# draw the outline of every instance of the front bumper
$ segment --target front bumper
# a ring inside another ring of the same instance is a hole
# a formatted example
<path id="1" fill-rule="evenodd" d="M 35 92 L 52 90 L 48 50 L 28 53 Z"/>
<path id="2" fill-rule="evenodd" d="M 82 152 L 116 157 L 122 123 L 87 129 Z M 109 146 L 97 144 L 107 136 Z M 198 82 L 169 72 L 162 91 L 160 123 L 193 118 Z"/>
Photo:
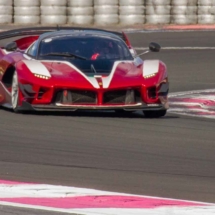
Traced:
<path id="1" fill-rule="evenodd" d="M 19 110 L 22 111 L 68 111 L 87 110 L 117 110 L 134 111 L 141 110 L 145 111 L 154 110 L 154 111 L 159 110 L 164 110 L 166 109 L 165 105 L 161 104 L 148 104 L 140 103 L 129 105 L 114 105 L 110 106 L 104 105 L 67 105 L 58 103 L 54 104 L 46 105 L 31 105 L 31 104 L 27 102 L 23 102 L 21 107 L 20 105 Z"/>

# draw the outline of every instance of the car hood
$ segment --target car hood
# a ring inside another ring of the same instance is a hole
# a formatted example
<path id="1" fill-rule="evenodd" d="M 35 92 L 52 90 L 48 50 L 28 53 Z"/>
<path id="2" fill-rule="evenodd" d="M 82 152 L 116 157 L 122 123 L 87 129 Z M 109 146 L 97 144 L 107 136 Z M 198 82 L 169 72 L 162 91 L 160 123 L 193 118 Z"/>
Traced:
<path id="1" fill-rule="evenodd" d="M 94 88 L 101 88 L 98 84 L 98 78 L 103 84 L 103 88 L 116 87 L 123 87 L 127 86 L 140 85 L 142 80 L 142 69 L 136 67 L 133 61 L 116 61 L 109 64 L 104 65 L 99 68 L 100 65 L 96 64 L 95 61 L 91 62 L 80 69 L 80 64 L 74 64 L 70 62 L 66 61 L 58 62 L 42 62 L 47 68 L 50 72 L 51 76 L 57 81 L 62 80 L 74 85 L 83 85 L 85 82 L 85 86 L 89 85 L 86 82 L 90 83 Z"/>
<path id="2" fill-rule="evenodd" d="M 79 64 L 74 64 L 68 61 L 24 61 L 30 71 L 36 74 L 39 70 L 36 68 L 41 68 L 40 73 L 43 66 L 44 73 L 50 73 L 51 79 L 55 84 L 55 86 L 59 85 L 60 86 L 70 86 L 78 88 L 80 87 L 83 88 L 116 88 L 134 86 L 140 86 L 142 82 L 142 65 L 137 67 L 133 61 L 129 61 L 115 61 L 110 64 L 101 66 L 99 70 L 99 65 L 94 62 L 89 62 L 88 65 L 81 68 Z"/>

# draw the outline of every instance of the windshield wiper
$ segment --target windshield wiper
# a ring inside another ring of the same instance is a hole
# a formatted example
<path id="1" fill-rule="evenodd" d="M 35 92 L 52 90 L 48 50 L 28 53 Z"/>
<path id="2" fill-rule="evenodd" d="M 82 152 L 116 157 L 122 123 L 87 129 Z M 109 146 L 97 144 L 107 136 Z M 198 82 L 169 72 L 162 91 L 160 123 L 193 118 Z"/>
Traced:
<path id="1" fill-rule="evenodd" d="M 40 55 L 43 56 L 58 56 L 69 57 L 73 57 L 78 59 L 87 60 L 87 58 L 74 54 L 73 53 L 65 52 L 60 53 L 56 52 L 51 52 L 46 54 Z"/>

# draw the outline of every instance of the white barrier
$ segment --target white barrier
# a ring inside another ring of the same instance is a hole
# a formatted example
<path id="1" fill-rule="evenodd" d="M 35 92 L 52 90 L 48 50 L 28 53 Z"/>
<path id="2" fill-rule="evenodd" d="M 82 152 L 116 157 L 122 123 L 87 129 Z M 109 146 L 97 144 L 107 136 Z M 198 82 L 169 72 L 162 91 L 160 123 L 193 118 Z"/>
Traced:
<path id="1" fill-rule="evenodd" d="M 215 0 L 0 0 L 0 24 L 16 23 L 17 24 L 56 24 L 95 25 L 116 25 L 120 24 L 123 25 L 146 24 L 215 24 Z"/>

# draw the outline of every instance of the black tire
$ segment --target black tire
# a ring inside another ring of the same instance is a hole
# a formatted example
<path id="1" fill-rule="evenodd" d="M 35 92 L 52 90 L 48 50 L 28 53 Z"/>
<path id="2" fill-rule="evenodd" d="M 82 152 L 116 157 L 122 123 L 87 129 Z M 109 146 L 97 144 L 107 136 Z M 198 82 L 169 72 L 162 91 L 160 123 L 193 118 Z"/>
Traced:
<path id="1" fill-rule="evenodd" d="M 144 114 L 146 118 L 159 118 L 165 116 L 167 112 L 167 110 L 161 110 L 157 111 L 143 111 Z"/>

